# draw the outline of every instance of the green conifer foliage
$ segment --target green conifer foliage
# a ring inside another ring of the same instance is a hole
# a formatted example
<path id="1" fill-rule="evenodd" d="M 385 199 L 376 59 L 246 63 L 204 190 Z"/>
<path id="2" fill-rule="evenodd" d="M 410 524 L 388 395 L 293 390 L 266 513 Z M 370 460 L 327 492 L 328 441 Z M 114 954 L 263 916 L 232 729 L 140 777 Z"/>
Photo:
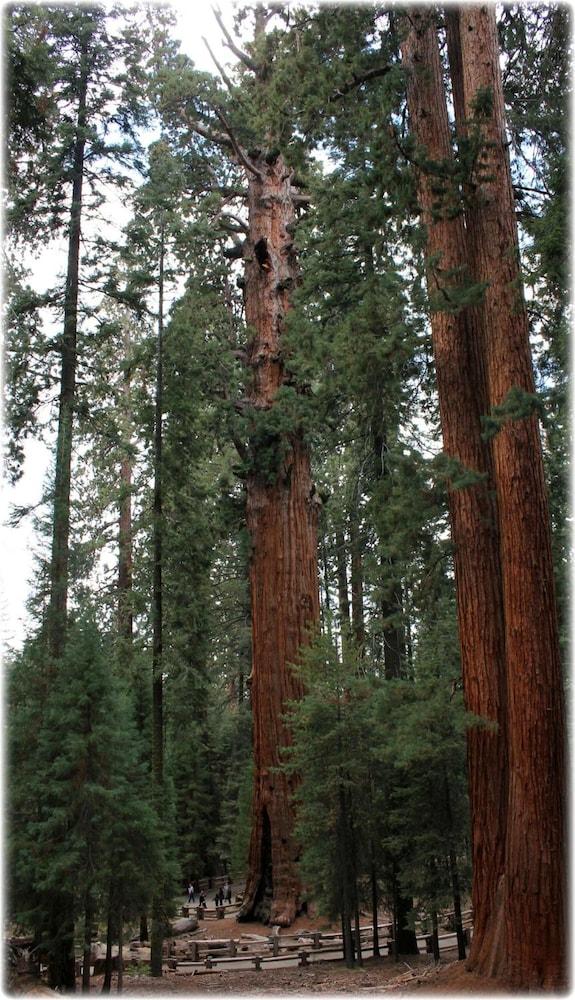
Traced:
<path id="1" fill-rule="evenodd" d="M 371 755 L 368 748 L 370 740 L 367 716 L 369 703 L 366 682 L 357 679 L 357 658 L 341 663 L 336 648 L 328 638 L 320 638 L 306 654 L 303 666 L 298 669 L 305 683 L 306 692 L 302 700 L 290 706 L 290 723 L 293 727 L 294 743 L 285 753 L 285 769 L 302 777 L 295 794 L 297 805 L 297 834 L 302 844 L 301 867 L 302 879 L 309 895 L 331 919 L 341 916 L 345 942 L 345 956 L 348 964 L 353 964 L 354 956 L 351 940 L 351 926 L 359 906 L 359 876 L 367 870 L 368 852 L 367 823 L 370 784 L 368 780 Z"/>
<path id="2" fill-rule="evenodd" d="M 138 909 L 151 893 L 150 873 L 158 866 L 158 830 L 138 758 L 138 746 L 127 698 L 109 668 L 112 651 L 95 626 L 93 612 L 87 610 L 70 627 L 69 640 L 57 675 L 43 697 L 42 662 L 34 645 L 13 668 L 10 703 L 11 822 L 8 829 L 10 860 L 9 907 L 14 920 L 33 928 L 40 952 L 47 957 L 53 985 L 71 985 L 65 960 L 74 961 L 73 921 L 97 918 L 101 901 L 110 893 L 126 916 Z M 35 746 L 30 745 L 28 724 L 34 719 Z"/>

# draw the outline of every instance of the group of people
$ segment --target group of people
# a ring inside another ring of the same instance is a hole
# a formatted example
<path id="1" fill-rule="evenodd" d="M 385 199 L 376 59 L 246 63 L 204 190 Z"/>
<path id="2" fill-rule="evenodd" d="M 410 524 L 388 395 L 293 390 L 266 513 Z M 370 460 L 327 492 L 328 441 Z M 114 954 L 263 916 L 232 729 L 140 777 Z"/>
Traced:
<path id="1" fill-rule="evenodd" d="M 223 906 L 224 902 L 228 904 L 232 902 L 232 891 L 230 882 L 227 878 L 224 886 L 219 888 L 216 892 L 214 898 L 214 906 Z M 188 903 L 195 903 L 196 893 L 198 896 L 198 906 L 207 908 L 207 903 L 205 893 L 200 889 L 199 884 L 190 881 L 188 888 Z"/>

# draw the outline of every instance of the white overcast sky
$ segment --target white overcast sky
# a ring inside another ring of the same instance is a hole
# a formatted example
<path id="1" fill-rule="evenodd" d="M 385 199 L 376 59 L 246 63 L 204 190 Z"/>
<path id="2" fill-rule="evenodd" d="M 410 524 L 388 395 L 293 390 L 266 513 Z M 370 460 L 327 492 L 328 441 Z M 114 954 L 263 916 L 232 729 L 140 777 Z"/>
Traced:
<path id="1" fill-rule="evenodd" d="M 40 500 L 46 475 L 52 460 L 52 452 L 38 441 L 29 440 L 26 447 L 26 458 L 23 476 L 13 489 L 4 483 L 0 513 L 0 540 L 2 555 L 0 566 L 0 633 L 4 643 L 12 647 L 21 645 L 25 635 L 27 619 L 25 605 L 30 593 L 34 569 L 33 550 L 36 542 L 29 517 L 17 527 L 11 527 L 7 524 L 12 505 L 23 506 L 37 504 Z M 222 43 L 223 39 L 209 3 L 202 0 L 192 0 L 192 2 L 172 3 L 178 19 L 174 34 L 180 39 L 183 52 L 191 57 L 198 69 L 217 72 L 202 39 L 204 35 L 221 65 L 233 66 L 236 58 Z M 42 264 L 42 278 L 48 284 L 65 265 L 65 258 L 60 258 L 53 253 Z M 227 27 L 232 30 L 234 5 L 226 0 L 219 0 L 218 6 Z"/>

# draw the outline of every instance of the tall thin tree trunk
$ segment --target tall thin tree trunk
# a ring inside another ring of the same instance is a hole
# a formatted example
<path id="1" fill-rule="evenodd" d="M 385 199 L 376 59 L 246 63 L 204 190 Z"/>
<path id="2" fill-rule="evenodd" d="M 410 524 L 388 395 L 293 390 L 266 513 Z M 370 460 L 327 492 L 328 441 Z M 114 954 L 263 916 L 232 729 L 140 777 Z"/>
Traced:
<path id="1" fill-rule="evenodd" d="M 456 853 L 453 840 L 454 824 L 448 774 L 444 767 L 443 774 L 443 780 L 445 811 L 449 833 L 448 864 L 452 887 L 452 893 L 454 909 L 454 923 L 457 939 L 459 960 L 466 960 L 466 945 L 463 927 L 459 873 Z"/>
<path id="2" fill-rule="evenodd" d="M 418 954 L 418 948 L 416 935 L 414 930 L 408 926 L 407 918 L 409 913 L 413 910 L 413 898 L 404 896 L 398 881 L 396 877 L 396 890 L 395 895 L 397 911 L 397 938 L 396 938 L 398 954 Z"/>
<path id="3" fill-rule="evenodd" d="M 124 342 L 123 347 L 125 367 L 125 372 L 121 395 L 122 452 L 120 466 L 119 523 L 118 552 L 118 629 L 120 656 L 125 674 L 134 684 L 136 680 L 133 674 L 133 535 L 132 512 L 132 475 L 133 471 L 132 442 L 132 415 L 130 355 L 131 341 L 129 327 L 126 323 L 124 330 Z M 140 917 L 140 942 L 148 940 L 147 915 L 143 913 Z M 110 991 L 111 983 L 111 966 L 108 974 L 108 952 L 106 958 L 106 983 L 109 974 L 110 980 L 106 992 Z M 143 729 L 144 719 L 142 715 L 138 720 L 141 733 Z M 111 913 L 108 917 L 108 934 L 110 934 Z"/>
<path id="4" fill-rule="evenodd" d="M 352 804 L 352 795 L 349 789 L 350 778 L 348 773 L 346 777 L 348 784 L 348 788 L 346 792 L 347 802 L 347 810 L 348 820 L 347 824 L 349 833 L 348 840 L 348 848 L 350 875 L 351 888 L 353 903 L 355 934 L 355 947 L 357 964 L 362 966 L 363 962 L 360 931 L 360 917 L 359 896 L 358 877 L 359 879 L 358 865 L 357 840 L 354 827 Z"/>
<path id="5" fill-rule="evenodd" d="M 156 384 L 154 448 L 154 491 L 153 550 L 154 554 L 152 610 L 153 626 L 152 683 L 152 775 L 155 807 L 161 819 L 163 809 L 164 767 L 163 674 L 162 655 L 163 651 L 162 564 L 163 553 L 162 437 L 163 385 L 164 271 L 164 227 L 163 220 L 160 227 L 159 291 Z M 152 904 L 151 951 L 151 976 L 162 977 L 162 951 L 164 932 L 164 911 L 163 888 L 157 885 Z"/>
<path id="6" fill-rule="evenodd" d="M 72 171 L 72 197 L 68 243 L 68 255 L 64 303 L 64 318 L 61 351 L 61 373 L 54 486 L 53 525 L 50 571 L 50 596 L 47 617 L 47 643 L 50 656 L 54 662 L 62 655 L 66 638 L 69 574 L 70 498 L 74 410 L 76 399 L 77 340 L 80 261 L 80 249 L 89 74 L 87 42 L 82 42 L 80 49 L 80 70 L 78 88 L 78 107 Z M 52 912 L 49 921 L 53 926 L 55 943 L 48 961 L 50 987 L 75 991 L 74 924 L 71 898 L 66 894 L 52 894 L 48 904 Z"/>
<path id="7" fill-rule="evenodd" d="M 352 608 L 352 634 L 359 651 L 361 651 L 365 642 L 363 579 L 362 542 L 358 512 L 353 506 L 350 510 L 348 519 L 351 556 L 351 586 Z"/>
<path id="8" fill-rule="evenodd" d="M 354 919 L 355 939 L 356 961 L 359 966 L 363 966 L 362 948 L 360 930 L 360 921 L 359 902 L 357 888 L 357 883 L 354 884 Z"/>
<path id="9" fill-rule="evenodd" d="M 484 143 L 474 178 L 474 196 L 467 202 L 466 221 L 473 279 L 487 284 L 481 309 L 484 319 L 484 343 L 489 409 L 503 405 L 514 390 L 524 414 L 505 420 L 492 440 L 500 536 L 507 670 L 507 694 L 509 765 L 509 794 L 505 865 L 506 956 L 498 964 L 515 986 L 555 988 L 565 983 L 566 967 L 565 885 L 566 881 L 564 706 L 553 575 L 548 504 L 537 415 L 530 406 L 534 391 L 527 313 L 520 283 L 518 238 L 506 134 L 495 7 L 475 4 L 462 7 L 459 13 L 465 111 Z"/>
<path id="10" fill-rule="evenodd" d="M 93 919 L 94 907 L 89 890 L 85 894 L 84 907 L 84 924 L 83 947 L 82 987 L 82 992 L 86 993 L 90 993 L 90 969 L 91 947 L 91 940 Z"/>
<path id="11" fill-rule="evenodd" d="M 432 922 L 432 951 L 435 963 L 440 961 L 439 939 L 438 930 L 438 917 L 437 910 L 433 909 L 431 914 Z"/>
<path id="12" fill-rule="evenodd" d="M 350 628 L 350 609 L 348 587 L 347 565 L 346 552 L 346 542 L 343 528 L 337 527 L 335 535 L 338 594 L 339 617 L 342 640 L 342 651 L 344 651 L 349 638 Z"/>
<path id="13" fill-rule="evenodd" d="M 382 595 L 380 608 L 382 620 L 382 639 L 385 679 L 398 679 L 403 675 L 402 666 L 405 656 L 405 630 L 402 624 L 403 612 L 402 586 L 396 568 L 396 560 L 392 557 L 382 554 L 380 563 Z M 389 480 L 390 473 L 383 397 L 380 397 L 372 421 L 372 432 L 375 479 L 383 484 Z"/>
<path id="14" fill-rule="evenodd" d="M 328 553 L 326 540 L 324 536 L 321 543 L 321 548 L 324 590 L 324 612 L 322 616 L 325 631 L 327 636 L 331 641 L 332 635 L 331 600 L 330 595 L 330 574 Z"/>
<path id="15" fill-rule="evenodd" d="M 354 939 L 351 928 L 353 904 L 350 873 L 350 858 L 352 847 L 349 842 L 349 821 L 345 786 L 339 785 L 339 812 L 337 832 L 339 849 L 341 889 L 341 908 L 343 932 L 344 956 L 347 968 L 353 967 L 355 962 L 355 954 Z"/>
<path id="16" fill-rule="evenodd" d="M 64 303 L 64 321 L 61 348 L 61 377 L 55 471 L 52 544 L 50 574 L 50 598 L 48 612 L 48 645 L 51 656 L 56 660 L 63 651 L 66 630 L 69 574 L 70 499 L 73 425 L 76 391 L 77 343 L 80 261 L 80 248 L 87 112 L 87 96 L 89 75 L 87 61 L 87 43 L 81 45 L 81 67 L 78 94 L 78 108 L 72 172 L 72 197 L 68 243 L 68 256 Z"/>
<path id="17" fill-rule="evenodd" d="M 124 916 L 123 909 L 120 908 L 118 923 L 118 965 L 117 988 L 117 992 L 120 993 L 123 991 L 123 948 L 124 926 Z"/>
<path id="18" fill-rule="evenodd" d="M 300 906 L 300 882 L 296 864 L 299 848 L 294 839 L 293 778 L 277 772 L 282 748 L 290 744 L 290 734 L 283 717 L 288 701 L 302 696 L 302 684 L 290 669 L 319 619 L 317 559 L 317 507 L 312 486 L 308 448 L 296 427 L 292 432 L 276 436 L 256 433 L 252 441 L 253 468 L 248 477 L 246 515 L 252 548 L 250 571 L 252 622 L 252 658 L 251 693 L 255 771 L 248 870 L 244 901 L 237 919 L 259 918 L 287 927 L 293 920 Z M 248 186 L 249 234 L 245 250 L 245 304 L 247 324 L 253 334 L 246 353 L 253 377 L 248 401 L 259 424 L 276 401 L 277 392 L 285 381 L 282 336 L 292 288 L 297 280 L 297 263 L 293 243 L 295 208 L 290 172 L 281 157 L 260 155 L 253 157 Z"/>
<path id="19" fill-rule="evenodd" d="M 132 442 L 131 379 L 129 360 L 130 346 L 130 334 L 127 324 L 124 330 L 124 360 L 126 367 L 120 398 L 122 434 L 122 452 L 120 460 L 119 529 L 118 544 L 118 631 L 123 657 L 131 662 L 133 635 L 133 602 L 132 581 L 133 559 L 132 528 L 132 481 L 133 459 L 131 451 Z"/>
<path id="20" fill-rule="evenodd" d="M 371 883 L 372 918 L 373 940 L 373 957 L 380 957 L 378 922 L 378 908 L 379 898 L 377 878 L 377 872 L 374 857 L 374 846 L 372 841 L 370 848 L 372 859 L 370 879 Z"/>
<path id="21" fill-rule="evenodd" d="M 453 211 L 459 197 L 455 190 L 439 196 L 434 176 L 422 167 L 417 170 L 418 198 L 427 232 L 427 281 L 429 294 L 434 300 L 431 323 L 444 448 L 445 453 L 482 478 L 474 485 L 450 489 L 449 498 L 454 555 L 460 644 L 466 708 L 494 726 L 472 727 L 468 735 L 468 764 L 471 819 L 475 926 L 474 947 L 496 957 L 503 947 L 504 907 L 503 892 L 508 770 L 506 727 L 505 645 L 504 639 L 502 590 L 496 505 L 492 495 L 493 470 L 489 450 L 482 438 L 482 417 L 487 410 L 486 379 L 481 351 L 483 335 L 480 314 L 468 308 L 453 309 L 449 300 L 465 283 L 467 248 L 462 216 Z M 420 150 L 437 163 L 451 163 L 452 153 L 445 95 L 436 31 L 432 10 L 410 8 L 410 29 L 402 47 L 402 56 L 408 71 L 408 106 L 412 130 Z"/>
<path id="22" fill-rule="evenodd" d="M 452 895 L 454 907 L 454 923 L 457 941 L 459 961 L 466 959 L 466 945 L 462 919 L 461 896 L 458 864 L 456 855 L 454 850 L 450 847 L 448 855 L 449 868 L 452 886 Z"/>
<path id="23" fill-rule="evenodd" d="M 108 907 L 106 930 L 106 949 L 104 979 L 102 985 L 101 993 L 110 993 L 112 980 L 112 969 L 113 961 L 112 956 L 114 923 L 112 906 L 110 903 Z"/>

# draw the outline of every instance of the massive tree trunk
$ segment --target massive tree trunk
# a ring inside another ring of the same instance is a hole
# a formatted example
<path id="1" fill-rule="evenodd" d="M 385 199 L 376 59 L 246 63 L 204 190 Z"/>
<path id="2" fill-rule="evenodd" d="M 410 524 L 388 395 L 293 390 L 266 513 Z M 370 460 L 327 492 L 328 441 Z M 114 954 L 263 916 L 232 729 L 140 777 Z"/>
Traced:
<path id="1" fill-rule="evenodd" d="M 466 214 L 471 269 L 474 280 L 487 283 L 483 304 L 485 361 L 489 409 L 505 404 L 513 390 L 517 398 L 514 418 L 506 417 L 492 441 L 499 522 L 506 646 L 509 766 L 509 799 L 505 866 L 506 958 L 498 964 L 515 986 L 555 988 L 564 983 L 566 956 L 565 907 L 565 872 L 564 707 L 553 576 L 548 506 L 537 417 L 531 405 L 534 389 L 527 314 L 520 284 L 518 240 L 507 143 L 495 11 L 491 5 L 467 5 L 459 11 L 465 111 L 483 143 L 472 180 L 474 189 Z"/>
<path id="2" fill-rule="evenodd" d="M 294 809 L 291 799 L 295 780 L 275 771 L 281 760 L 281 749 L 290 743 L 290 733 L 282 717 L 290 700 L 302 697 L 302 683 L 289 669 L 319 618 L 316 524 L 317 506 L 311 479 L 308 448 L 296 426 L 281 433 L 263 430 L 261 421 L 277 403 L 277 394 L 286 379 L 282 341 L 286 313 L 290 305 L 290 291 L 296 280 L 296 258 L 293 247 L 295 208 L 291 176 L 281 156 L 254 156 L 248 182 L 249 234 L 245 249 L 245 314 L 251 335 L 247 355 L 253 378 L 249 399 L 254 417 L 253 466 L 247 480 L 246 514 L 252 549 L 250 569 L 252 623 L 252 660 L 251 691 L 255 772 L 253 798 L 253 820 L 245 898 L 238 919 L 255 917 L 287 927 L 293 920 L 300 906 L 300 884 L 296 866 L 299 849 L 293 837 Z"/>
<path id="3" fill-rule="evenodd" d="M 457 195 L 450 191 L 448 179 L 442 182 L 447 191 L 439 194 L 436 177 L 422 166 L 417 170 L 418 198 L 427 232 L 427 287 L 435 306 L 430 314 L 444 448 L 447 455 L 484 478 L 472 485 L 448 491 L 454 553 L 459 631 L 466 708 L 494 726 L 470 729 L 468 737 L 468 762 L 472 837 L 474 932 L 473 952 L 495 966 L 504 948 L 504 908 L 503 888 L 508 769 L 506 735 L 505 655 L 497 515 L 492 493 L 492 465 L 488 447 L 482 439 L 481 417 L 487 411 L 487 392 L 481 354 L 483 334 L 480 314 L 468 308 L 458 309 L 450 301 L 464 282 L 467 253 L 462 215 L 452 213 Z M 418 145 L 430 161 L 451 163 L 452 153 L 443 80 L 432 10 L 418 9 L 410 11 L 410 29 L 401 49 L 408 71 L 408 106 L 412 130 Z"/>

